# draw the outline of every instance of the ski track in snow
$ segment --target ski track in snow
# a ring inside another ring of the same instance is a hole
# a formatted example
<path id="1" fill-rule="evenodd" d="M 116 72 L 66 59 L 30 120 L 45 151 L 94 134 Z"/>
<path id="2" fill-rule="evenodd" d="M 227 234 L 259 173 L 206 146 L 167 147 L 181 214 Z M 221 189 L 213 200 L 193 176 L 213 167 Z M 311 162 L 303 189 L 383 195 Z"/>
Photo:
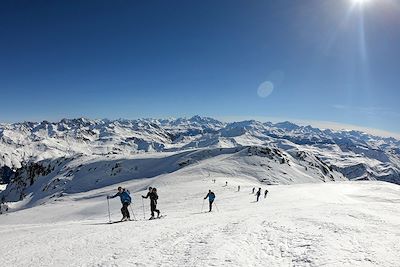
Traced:
<path id="1" fill-rule="evenodd" d="M 227 179 L 229 187 L 221 186 L 222 180 L 217 185 L 205 180 L 158 187 L 160 196 L 159 208 L 169 216 L 160 220 L 147 221 L 149 209 L 146 201 L 146 220 L 143 220 L 142 204 L 139 195 L 145 192 L 134 192 L 135 186 L 142 186 L 140 181 L 132 182 L 130 188 L 134 196 L 133 208 L 138 221 L 107 225 L 106 204 L 104 198 L 92 197 L 89 191 L 87 199 L 67 200 L 20 211 L 0 217 L 0 233 L 3 249 L 0 258 L 1 266 L 398 266 L 400 246 L 400 214 L 398 210 L 400 190 L 397 185 L 375 182 L 295 185 L 289 186 L 270 186 L 267 198 L 255 203 L 255 196 L 248 193 L 255 184 L 242 184 L 242 192 L 236 192 L 235 179 Z M 209 187 L 217 194 L 216 206 L 209 214 L 206 200 L 201 214 L 202 199 Z M 111 205 L 113 221 L 120 218 L 118 201 L 112 201 Z M 91 218 L 80 221 L 82 211 L 94 210 Z"/>

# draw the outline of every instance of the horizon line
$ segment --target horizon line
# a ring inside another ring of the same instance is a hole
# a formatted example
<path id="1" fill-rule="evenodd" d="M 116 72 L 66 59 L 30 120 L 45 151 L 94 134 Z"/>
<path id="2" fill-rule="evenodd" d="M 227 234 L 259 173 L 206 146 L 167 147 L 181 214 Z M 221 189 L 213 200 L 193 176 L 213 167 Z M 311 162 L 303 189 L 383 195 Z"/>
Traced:
<path id="1" fill-rule="evenodd" d="M 400 133 L 393 132 L 381 129 L 374 128 L 351 124 L 329 121 L 312 120 L 289 118 L 261 116 L 248 116 L 244 115 L 234 116 L 209 116 L 193 115 L 191 116 L 157 116 L 151 117 L 121 118 L 109 119 L 111 118 L 90 118 L 87 116 L 81 116 L 70 118 L 65 117 L 57 119 L 43 120 L 28 120 L 13 122 L 0 122 L 0 124 L 15 124 L 27 122 L 38 122 L 36 123 L 47 121 L 51 123 L 59 122 L 65 119 L 68 120 L 80 119 L 95 120 L 107 120 L 111 121 L 126 120 L 155 119 L 155 120 L 166 119 L 176 120 L 181 118 L 190 119 L 194 117 L 208 118 L 227 123 L 236 122 L 240 122 L 252 120 L 264 123 L 270 122 L 274 124 L 284 122 L 290 122 L 300 126 L 310 126 L 321 130 L 348 131 L 357 131 L 376 136 L 389 138 L 391 137 L 400 140 Z"/>

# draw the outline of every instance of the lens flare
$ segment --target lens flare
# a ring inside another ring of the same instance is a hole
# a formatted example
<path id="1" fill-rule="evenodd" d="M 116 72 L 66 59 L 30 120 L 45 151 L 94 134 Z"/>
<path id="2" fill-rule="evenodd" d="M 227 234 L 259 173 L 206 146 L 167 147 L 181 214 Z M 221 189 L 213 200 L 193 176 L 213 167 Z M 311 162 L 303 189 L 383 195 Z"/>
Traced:
<path id="1" fill-rule="evenodd" d="M 362 5 L 368 3 L 366 2 L 370 2 L 370 0 L 350 0 L 354 3 L 352 4 Z"/>
<path id="2" fill-rule="evenodd" d="M 257 93 L 260 96 L 258 97 L 264 98 L 268 97 L 273 91 L 274 90 L 274 86 L 272 82 L 268 81 L 264 81 L 258 88 Z"/>

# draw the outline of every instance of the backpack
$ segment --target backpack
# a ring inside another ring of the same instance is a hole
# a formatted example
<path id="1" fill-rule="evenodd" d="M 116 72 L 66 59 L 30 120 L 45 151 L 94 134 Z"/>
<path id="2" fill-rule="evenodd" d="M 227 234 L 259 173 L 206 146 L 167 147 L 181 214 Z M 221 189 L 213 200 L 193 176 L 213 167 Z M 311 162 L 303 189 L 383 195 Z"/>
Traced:
<path id="1" fill-rule="evenodd" d="M 211 201 L 215 199 L 215 195 L 212 191 L 209 195 L 209 200 Z"/>
<path id="2" fill-rule="evenodd" d="M 121 197 L 121 202 L 122 202 L 125 203 L 123 202 L 131 203 L 132 201 L 132 199 L 130 195 L 128 190 L 124 191 L 121 194 L 120 199 Z"/>

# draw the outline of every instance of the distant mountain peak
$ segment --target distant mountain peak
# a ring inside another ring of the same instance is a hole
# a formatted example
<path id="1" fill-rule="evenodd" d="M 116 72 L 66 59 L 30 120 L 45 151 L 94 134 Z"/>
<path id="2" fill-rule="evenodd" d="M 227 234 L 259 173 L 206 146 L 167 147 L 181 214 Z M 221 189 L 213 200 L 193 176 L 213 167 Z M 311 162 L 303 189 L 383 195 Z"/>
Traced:
<path id="1" fill-rule="evenodd" d="M 272 144 L 290 152 L 295 149 L 309 150 L 311 146 L 319 158 L 323 158 L 343 173 L 357 177 L 367 177 L 400 183 L 400 141 L 393 138 L 383 138 L 356 131 L 344 131 L 322 130 L 308 126 L 300 126 L 288 121 L 281 122 L 274 124 L 269 122 L 265 123 L 253 120 L 226 123 L 212 118 L 196 115 L 189 118 L 163 119 L 119 119 L 115 120 L 101 119 L 92 120 L 84 117 L 72 119 L 65 118 L 57 122 L 29 122 L 9 124 L 0 124 L 0 167 L 7 166 L 14 170 L 19 168 L 27 162 L 84 154 L 104 156 L 116 154 L 126 156 L 148 152 L 169 152 L 203 148 L 228 148 L 258 145 Z M 362 169 L 360 163 L 365 163 Z"/>
<path id="2" fill-rule="evenodd" d="M 283 121 L 285 122 L 281 122 L 274 124 L 275 127 L 291 131 L 292 130 L 294 130 L 299 128 L 301 127 L 296 124 L 288 121 Z"/>

